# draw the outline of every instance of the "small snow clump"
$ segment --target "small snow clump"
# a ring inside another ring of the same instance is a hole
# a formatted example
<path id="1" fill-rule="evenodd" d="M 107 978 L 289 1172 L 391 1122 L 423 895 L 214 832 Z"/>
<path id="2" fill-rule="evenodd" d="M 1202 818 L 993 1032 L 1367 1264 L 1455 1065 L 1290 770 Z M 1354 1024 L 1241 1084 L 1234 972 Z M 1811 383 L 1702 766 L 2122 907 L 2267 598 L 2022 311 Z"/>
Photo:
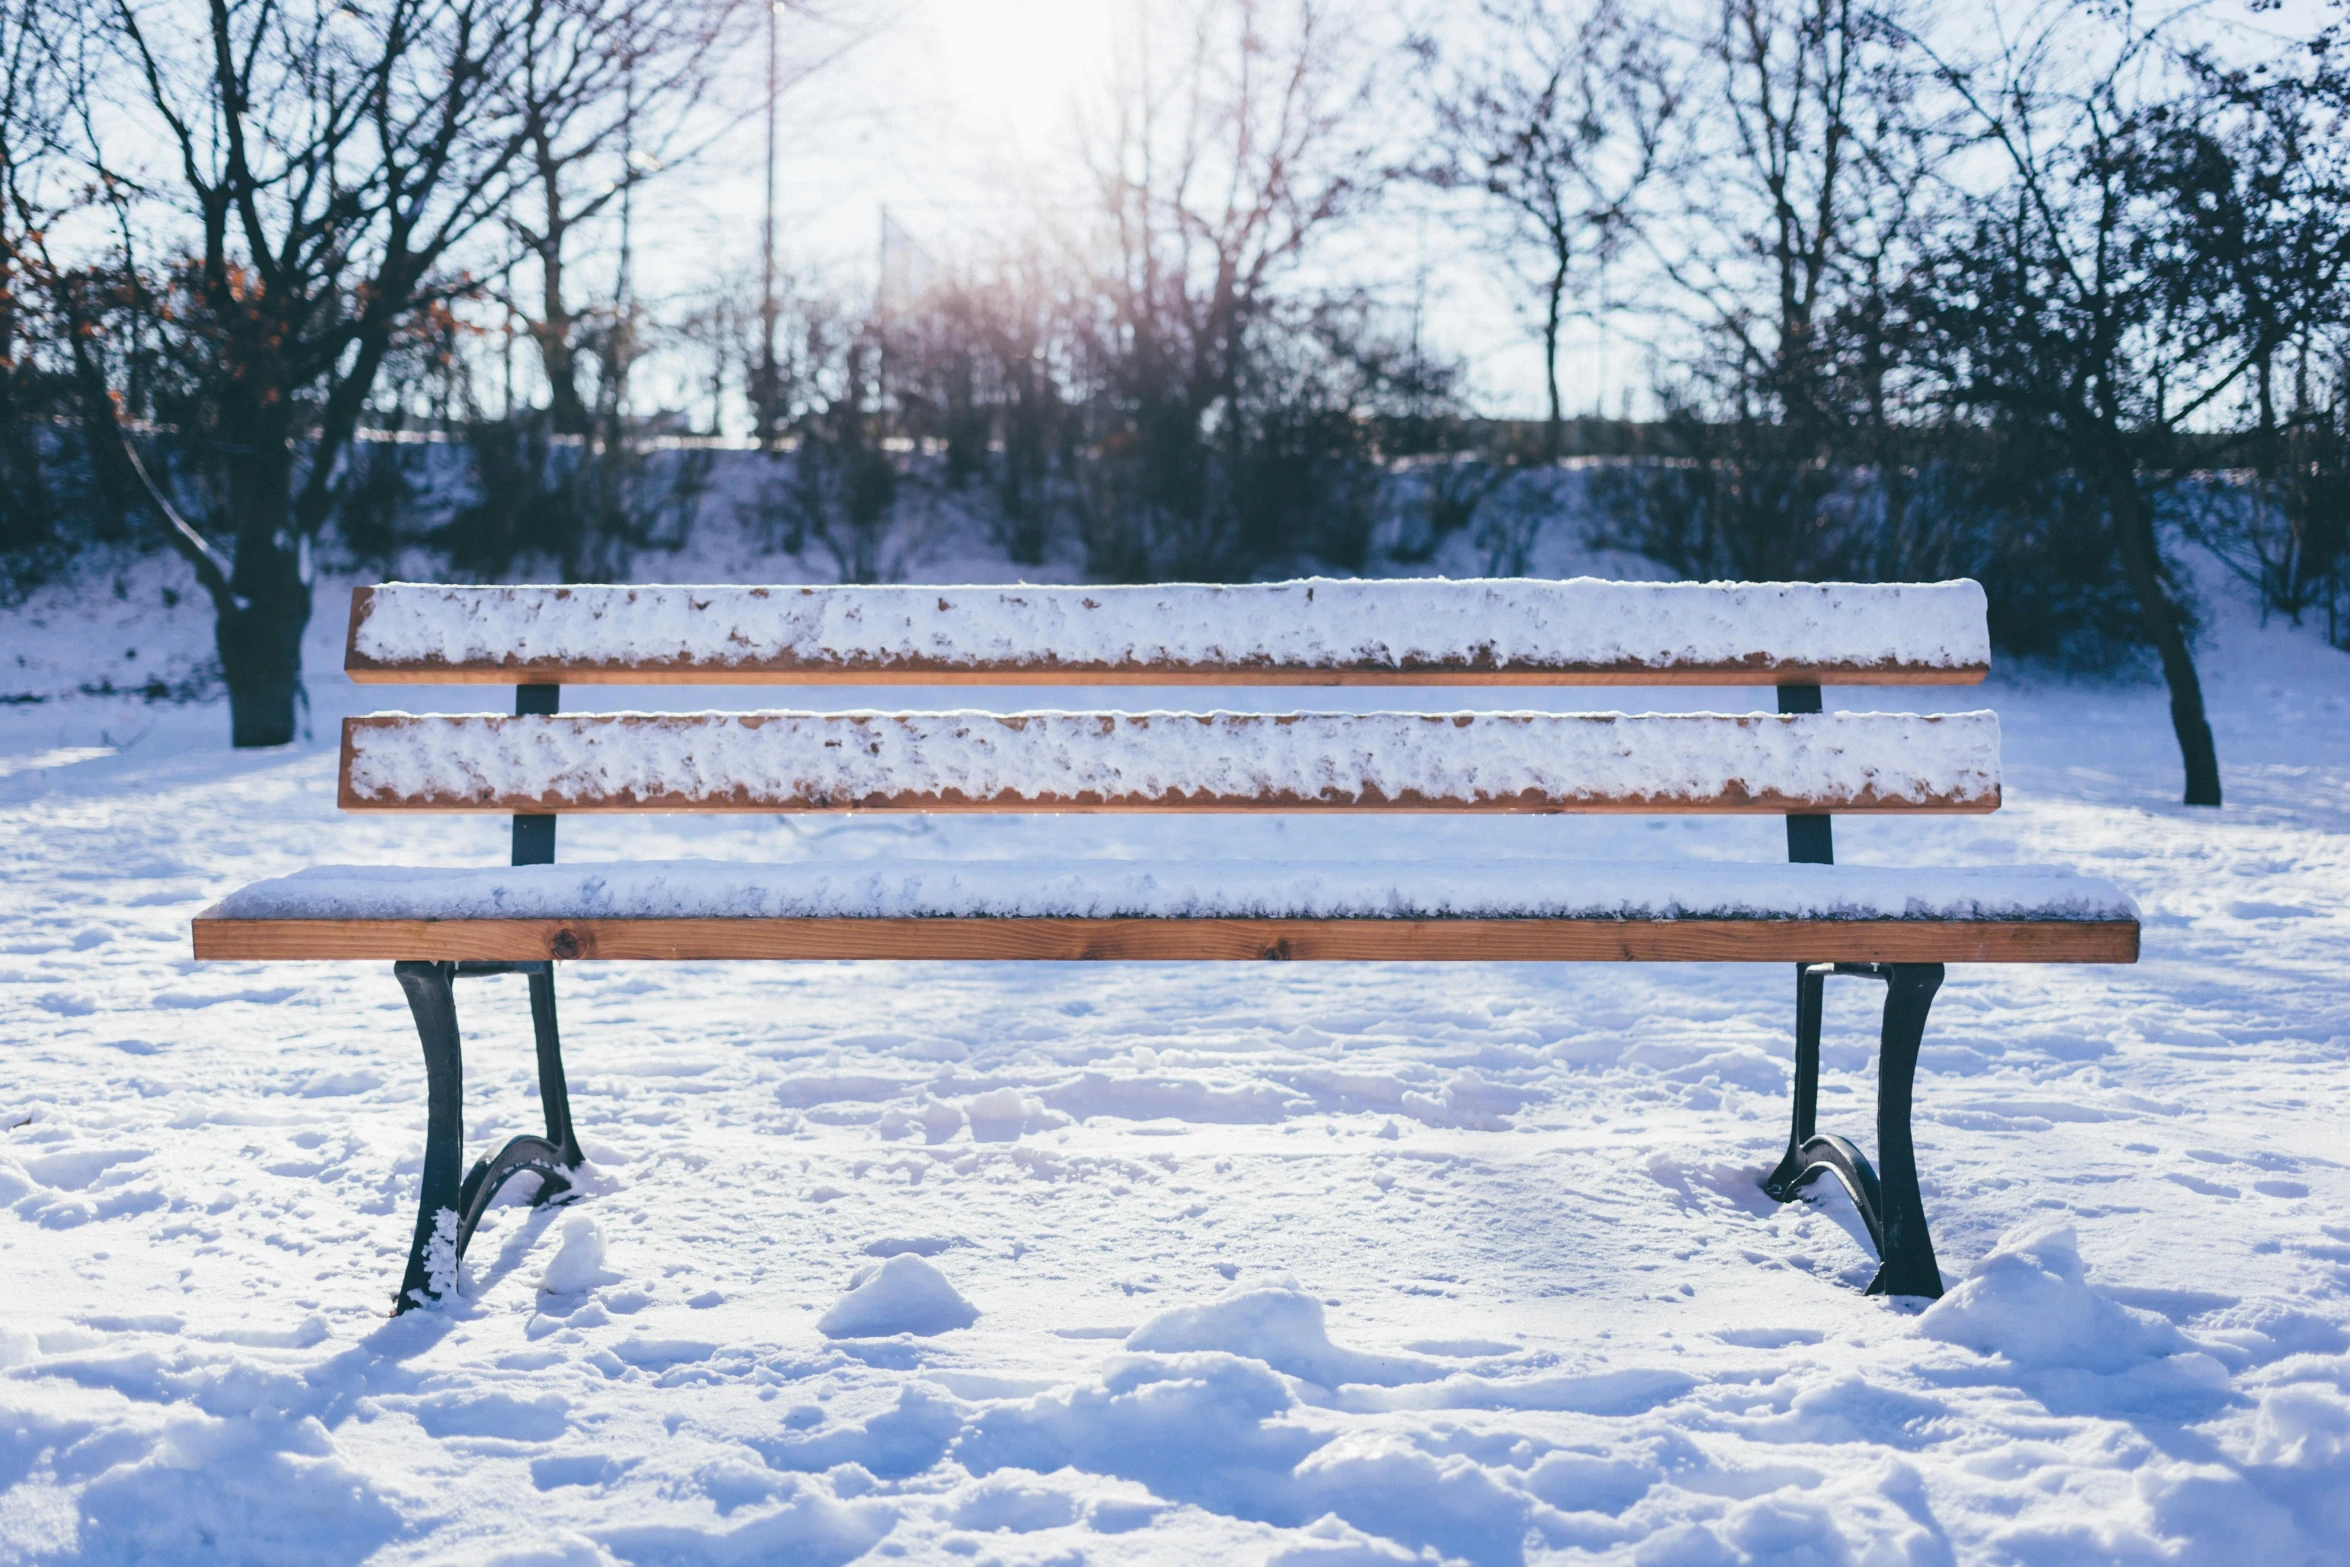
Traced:
<path id="1" fill-rule="evenodd" d="M 1420 1356 L 1367 1353 L 1335 1346 L 1327 1335 L 1323 1305 L 1284 1275 L 1271 1284 L 1241 1287 L 1203 1305 L 1174 1308 L 1152 1317 L 1126 1338 L 1125 1347 L 1132 1351 L 1174 1353 L 1220 1351 L 1261 1361 L 1273 1369 L 1331 1388 L 1354 1382 L 1387 1386 L 1439 1379 L 1447 1369 Z"/>
<path id="2" fill-rule="evenodd" d="M 540 1292 L 553 1295 L 582 1294 L 617 1277 L 606 1268 L 606 1240 L 597 1222 L 587 1214 L 577 1212 L 567 1217 L 560 1233 L 560 1245 L 544 1269 L 539 1286 Z"/>
<path id="3" fill-rule="evenodd" d="M 870 1338 L 904 1334 L 927 1336 L 970 1326 L 979 1314 L 934 1265 L 915 1253 L 905 1251 L 852 1276 L 851 1287 L 818 1322 L 818 1330 L 828 1338 Z"/>

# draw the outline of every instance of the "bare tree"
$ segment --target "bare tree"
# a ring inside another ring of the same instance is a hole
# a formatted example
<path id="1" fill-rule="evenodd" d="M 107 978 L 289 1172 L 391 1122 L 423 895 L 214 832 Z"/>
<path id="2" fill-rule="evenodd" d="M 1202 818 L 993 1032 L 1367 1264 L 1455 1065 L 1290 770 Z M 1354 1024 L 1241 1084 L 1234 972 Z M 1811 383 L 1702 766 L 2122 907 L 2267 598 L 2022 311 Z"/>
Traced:
<path id="1" fill-rule="evenodd" d="M 2308 39 L 2303 69 L 2281 77 L 2267 47 L 2247 66 L 2226 61 L 2209 43 L 2184 58 L 2193 112 L 2172 117 L 2155 170 L 2176 214 L 2172 295 L 2177 307 L 2197 312 L 2250 354 L 2248 382 L 2233 398 L 2242 407 L 2234 448 L 2254 475 L 2243 507 L 2204 506 L 2191 517 L 2197 535 L 2293 623 L 2322 606 L 2330 639 L 2341 641 L 2350 591 L 2350 303 L 2330 234 L 2350 193 L 2350 163 L 2338 150 L 2343 115 L 2350 112 L 2350 61 L 2340 51 L 2343 22 L 2337 17 Z"/>
<path id="2" fill-rule="evenodd" d="M 1648 251 L 1676 292 L 1676 306 L 1715 347 L 1696 366 L 1724 411 L 1748 409 L 1815 441 L 1857 410 L 1881 418 L 1891 358 L 1866 330 L 1882 323 L 1875 302 L 1901 268 L 1900 254 L 1945 144 L 1918 104 L 1924 64 L 1894 0 L 1721 0 L 1698 50 L 1703 67 L 1688 87 L 1695 112 L 1682 118 L 1673 194 L 1644 228 Z"/>
<path id="3" fill-rule="evenodd" d="M 902 432 L 916 443 L 943 445 L 945 490 L 969 498 L 968 514 L 983 521 L 1016 564 L 1040 564 L 1065 506 L 1076 418 L 1057 373 L 1067 365 L 1070 329 L 1081 313 L 1072 299 L 1070 267 L 1056 254 L 1032 244 L 1004 251 L 981 264 L 945 272 L 918 296 L 900 301 L 883 323 L 892 368 L 889 391 Z"/>
<path id="4" fill-rule="evenodd" d="M 580 374 L 590 311 L 576 301 L 570 270 L 582 231 L 618 210 L 649 177 L 687 162 L 705 148 L 714 130 L 694 117 L 710 89 L 717 64 L 750 7 L 741 0 L 565 0 L 530 10 L 517 43 L 517 86 L 529 191 L 504 210 L 504 221 L 536 273 L 536 299 L 510 296 L 507 301 L 538 349 L 550 396 L 549 417 L 557 435 L 587 435 L 592 422 Z M 615 303 L 600 324 L 608 349 L 626 329 Z"/>
<path id="5" fill-rule="evenodd" d="M 2339 140 L 2340 83 L 2322 51 L 2298 71 L 2235 72 L 2170 48 L 2163 30 L 2123 13 L 2061 17 L 1976 68 L 1947 71 L 2005 176 L 1961 203 L 1911 297 L 1952 395 L 1961 403 L 2048 429 L 2106 512 L 2116 552 L 2169 689 L 2189 805 L 2221 805 L 2221 778 L 2191 644 L 2189 612 L 2163 542 L 2159 503 L 2182 472 L 2222 454 L 2194 434 L 2245 399 L 2255 403 L 2252 431 L 2276 428 L 2272 377 L 2278 352 L 2319 324 L 2339 320 L 2350 253 L 2350 153 Z"/>
<path id="6" fill-rule="evenodd" d="M 20 276 L 24 270 L 25 236 L 39 203 L 37 167 L 54 145 L 56 115 L 50 61 L 41 41 L 41 16 L 36 0 L 8 0 L 0 6 L 0 376 L 12 377 L 16 369 Z"/>
<path id="7" fill-rule="evenodd" d="M 1655 181 L 1638 223 L 1650 306 L 1663 326 L 1665 438 L 1680 462 L 1643 464 L 1605 476 L 1600 489 L 1620 541 L 1698 573 L 1780 578 L 1853 573 L 1865 555 L 1900 570 L 1913 555 L 1916 437 L 1901 409 L 1902 322 L 1889 303 L 1915 248 L 1920 202 L 1950 144 L 1929 94 L 1930 68 L 1898 18 L 1904 0 L 1715 0 L 1691 39 L 1686 109 L 1674 125 L 1670 179 Z M 1884 548 L 1860 551 L 1856 514 L 1880 515 Z"/>
<path id="8" fill-rule="evenodd" d="M 2322 613 L 2329 641 L 2350 647 L 2350 345 L 2337 318 L 2304 333 L 2258 370 L 2254 426 L 2244 434 L 2254 478 L 2242 508 L 2207 507 L 2189 518 L 2197 537 L 2261 595 L 2263 604 L 2299 625 L 2312 612 Z"/>
<path id="9" fill-rule="evenodd" d="M 44 0 L 0 0 L 0 552 L 16 556 L 48 545 L 54 524 L 40 452 L 41 433 L 35 421 L 45 401 L 35 336 L 36 300 L 27 294 L 28 274 L 37 262 L 37 235 L 53 217 L 57 200 L 49 189 L 63 116 L 58 68 L 44 37 L 49 18 Z"/>
<path id="10" fill-rule="evenodd" d="M 509 204 L 528 130 L 523 44 L 557 0 L 381 0 L 369 6 L 286 7 L 269 0 L 209 0 L 200 10 L 117 0 L 102 14 L 82 18 L 108 51 L 77 86 L 81 102 L 113 105 L 82 117 L 80 157 L 123 217 L 119 271 L 159 297 L 148 314 L 170 335 L 185 387 L 179 410 L 184 450 L 194 454 L 206 503 L 186 517 L 165 474 L 146 491 L 217 610 L 217 639 L 237 745 L 281 744 L 295 735 L 303 632 L 310 616 L 311 544 L 334 507 L 338 470 L 394 341 L 420 307 L 470 291 L 461 254 Z M 68 295 L 89 269 L 50 255 L 47 275 Z M 99 419 L 114 417 L 110 387 L 89 398 Z M 150 233 L 159 255 L 136 255 L 133 239 Z"/>
<path id="11" fill-rule="evenodd" d="M 1116 445 L 1128 458 L 1103 474 L 1089 504 L 1087 525 L 1098 570 L 1129 577 L 1156 571 L 1227 574 L 1249 553 L 1226 482 L 1236 446 L 1245 440 L 1255 351 L 1279 300 L 1280 287 L 1314 238 L 1369 197 L 1368 78 L 1351 50 L 1338 7 L 1325 0 L 1185 0 L 1177 6 L 1128 5 L 1111 100 L 1084 127 L 1100 228 L 1089 249 L 1099 313 L 1088 329 L 1087 372 L 1117 412 Z"/>
<path id="12" fill-rule="evenodd" d="M 1501 217 L 1493 245 L 1530 287 L 1540 325 L 1547 399 L 1547 456 L 1561 452 L 1564 419 L 1559 360 L 1562 327 L 1631 231 L 1635 201 L 1659 166 L 1666 135 L 1681 107 L 1681 85 L 1657 25 L 1613 0 L 1576 6 L 1556 0 L 1483 0 L 1484 34 L 1465 50 L 1447 52 L 1431 34 L 1415 37 L 1409 46 L 1427 80 L 1437 155 L 1413 171 L 1437 187 L 1481 195 Z"/>

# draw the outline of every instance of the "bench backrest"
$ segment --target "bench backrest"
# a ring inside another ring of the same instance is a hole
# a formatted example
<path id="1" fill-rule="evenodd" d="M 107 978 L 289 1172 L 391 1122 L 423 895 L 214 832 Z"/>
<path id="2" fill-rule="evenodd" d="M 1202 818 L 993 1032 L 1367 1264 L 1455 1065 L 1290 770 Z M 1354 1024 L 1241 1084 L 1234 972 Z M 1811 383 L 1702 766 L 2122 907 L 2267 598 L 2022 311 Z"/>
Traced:
<path id="1" fill-rule="evenodd" d="M 1829 812 L 1992 810 L 1999 804 L 1998 727 L 1990 714 L 1822 713 L 1820 686 L 1978 683 L 1990 664 L 1984 595 L 1973 581 L 1919 585 L 1642 583 L 1578 581 L 1346 581 L 1130 587 L 451 587 L 393 584 L 354 591 L 346 670 L 358 682 L 515 685 L 516 717 L 375 715 L 345 721 L 340 799 L 348 809 L 512 812 L 517 864 L 552 860 L 554 814 L 573 811 L 1066 810 L 1306 810 L 1762 812 L 1788 815 L 1791 859 L 1829 860 Z M 1779 714 L 708 713 L 558 715 L 561 684 L 1408 685 L 1412 686 L 1775 685 Z"/>

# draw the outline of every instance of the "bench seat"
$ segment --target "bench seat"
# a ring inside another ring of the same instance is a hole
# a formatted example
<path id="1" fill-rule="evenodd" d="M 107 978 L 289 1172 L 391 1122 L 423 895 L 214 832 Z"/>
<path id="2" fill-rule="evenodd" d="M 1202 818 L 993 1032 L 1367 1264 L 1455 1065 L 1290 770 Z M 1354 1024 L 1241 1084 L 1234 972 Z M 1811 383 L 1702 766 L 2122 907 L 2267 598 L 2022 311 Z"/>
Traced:
<path id="1" fill-rule="evenodd" d="M 2137 910 L 2108 882 L 2046 867 L 1917 868 L 1687 861 L 1352 861 L 928 860 L 882 859 L 764 864 L 693 860 L 458 869 L 327 865 L 240 889 L 195 922 L 200 957 L 473 959 L 606 958 L 1289 958 L 2030 961 L 2128 961 L 2136 955 Z"/>

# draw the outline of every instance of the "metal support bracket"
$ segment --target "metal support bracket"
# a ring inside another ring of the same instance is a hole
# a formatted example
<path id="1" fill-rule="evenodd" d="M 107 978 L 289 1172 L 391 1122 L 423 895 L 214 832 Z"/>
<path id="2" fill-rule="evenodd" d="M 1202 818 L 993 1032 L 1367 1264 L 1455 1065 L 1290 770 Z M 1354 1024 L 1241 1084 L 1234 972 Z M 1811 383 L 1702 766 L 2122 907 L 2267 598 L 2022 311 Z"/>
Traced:
<path id="1" fill-rule="evenodd" d="M 1781 1202 L 1791 1201 L 1823 1172 L 1833 1172 L 1851 1196 L 1880 1256 L 1880 1267 L 1866 1294 L 1940 1297 L 1943 1286 L 1922 1204 L 1910 1123 L 1915 1071 L 1928 1011 L 1946 972 L 1941 964 L 1838 963 L 1799 967 L 1793 1119 L 1787 1153 L 1762 1184 L 1767 1194 Z M 1881 1030 L 1877 1115 L 1878 1169 L 1848 1139 L 1816 1131 L 1820 1040 L 1825 980 L 1834 975 L 1885 980 L 1888 989 Z"/>
<path id="2" fill-rule="evenodd" d="M 1789 863 L 1833 864 L 1833 818 L 1827 814 L 1790 813 L 1784 818 Z M 1777 686 L 1777 709 L 1782 715 L 1817 714 L 1823 712 L 1823 691 L 1816 683 Z"/>
<path id="3" fill-rule="evenodd" d="M 555 863 L 557 816 L 549 814 L 515 814 L 511 820 L 511 864 L 517 866 Z M 560 709 L 560 686 L 552 684 L 526 684 L 516 686 L 514 709 L 516 716 L 553 715 Z"/>
<path id="4" fill-rule="evenodd" d="M 396 1315 L 454 1292 L 460 1261 L 492 1199 L 511 1177 L 528 1169 L 542 1178 L 534 1206 L 565 1194 L 583 1157 L 571 1122 L 555 1011 L 551 963 L 537 962 L 399 962 L 394 969 L 417 1023 L 428 1075 L 428 1129 L 417 1219 L 406 1271 L 393 1307 Z M 459 1179 L 464 1139 L 462 1052 L 453 989 L 455 978 L 524 973 L 529 980 L 546 1136 L 517 1135 Z"/>

